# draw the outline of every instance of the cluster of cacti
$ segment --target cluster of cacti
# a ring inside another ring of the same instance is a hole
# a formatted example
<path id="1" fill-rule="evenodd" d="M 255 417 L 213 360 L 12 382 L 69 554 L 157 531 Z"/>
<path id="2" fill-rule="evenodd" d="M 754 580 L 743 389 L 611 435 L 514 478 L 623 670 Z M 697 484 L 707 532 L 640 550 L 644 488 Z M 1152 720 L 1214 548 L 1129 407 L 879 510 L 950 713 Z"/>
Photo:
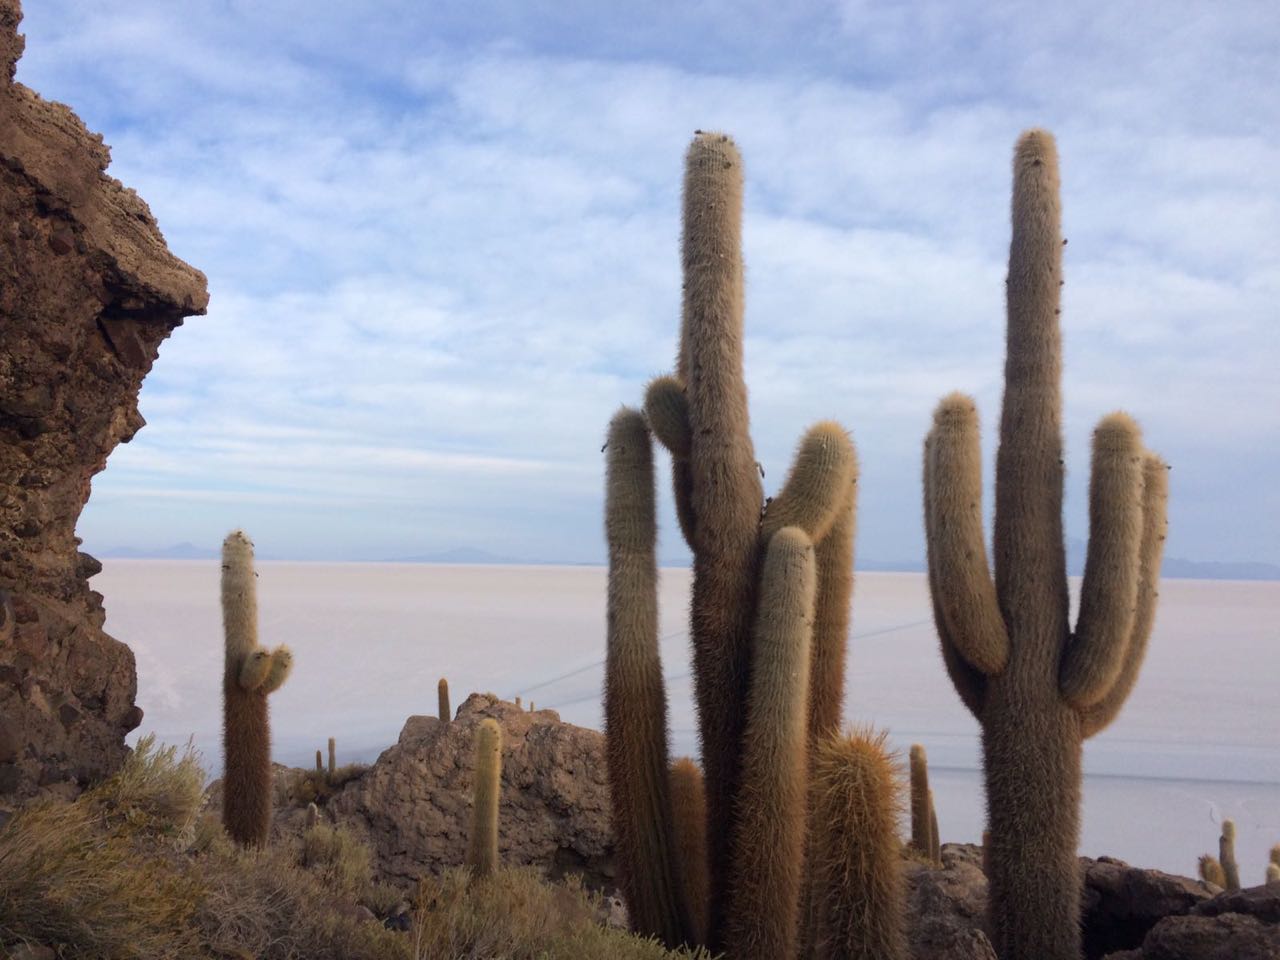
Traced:
<path id="1" fill-rule="evenodd" d="M 857 460 L 847 432 L 834 422 L 820 422 L 805 434 L 782 492 L 766 502 L 749 432 L 743 370 L 743 280 L 741 250 L 742 161 L 728 136 L 699 133 L 687 153 L 682 239 L 683 313 L 675 376 L 659 377 L 648 386 L 643 414 L 623 407 L 609 430 L 605 523 L 610 557 L 606 683 L 606 738 L 622 883 L 635 931 L 675 943 L 704 943 L 739 960 L 809 953 L 808 918 L 829 898 L 804 868 L 811 768 L 818 745 L 839 732 L 852 575 Z M 657 636 L 655 484 L 650 430 L 671 454 L 678 521 L 694 556 L 690 628 L 703 770 L 695 788 L 691 764 L 668 770 L 665 701 Z M 704 804 L 703 837 L 690 822 L 692 808 Z"/>
<path id="2" fill-rule="evenodd" d="M 465 862 L 475 877 L 484 877 L 492 874 L 498 867 L 498 835 L 501 768 L 501 730 L 495 719 L 487 718 L 477 726 L 475 741 L 475 763 L 473 777 L 473 800 L 470 830 Z"/>
<path id="3" fill-rule="evenodd" d="M 1229 819 L 1223 819 L 1221 827 L 1218 858 L 1205 854 L 1199 858 L 1198 873 L 1201 879 L 1231 892 L 1239 891 L 1241 887 L 1240 874 L 1235 851 L 1236 829 L 1234 821 Z M 1280 843 L 1270 849 L 1264 880 L 1265 884 L 1280 883 Z"/>
<path id="4" fill-rule="evenodd" d="M 940 843 L 933 792 L 929 786 L 926 750 L 922 744 L 913 744 L 909 751 L 910 773 L 910 799 L 911 845 L 918 855 L 928 858 L 934 864 L 941 864 Z"/>
<path id="5" fill-rule="evenodd" d="M 223 826 L 234 841 L 245 846 L 266 844 L 270 828 L 272 797 L 269 719 L 267 697 L 286 681 L 292 666 L 292 654 L 283 645 L 270 652 L 258 646 L 257 629 L 256 574 L 253 561 L 253 545 L 245 533 L 237 529 L 225 538 L 222 554 L 221 595 L 225 641 L 225 657 L 223 687 L 224 715 L 224 766 L 222 810 Z"/>
<path id="6" fill-rule="evenodd" d="M 1090 533 L 1077 627 L 1071 631 L 1062 526 L 1061 351 L 1059 325 L 1062 246 L 1056 148 L 1049 133 L 1035 129 L 1021 136 L 1015 151 L 1011 242 L 1006 294 L 1008 319 L 1004 398 L 995 485 L 994 583 L 988 569 L 984 543 L 978 418 L 972 399 L 956 394 L 941 401 L 925 444 L 924 506 L 930 588 L 945 665 L 962 700 L 982 725 L 990 841 L 988 848 L 990 927 L 1001 960 L 1079 960 L 1081 879 L 1077 859 L 1082 741 L 1107 726 L 1119 712 L 1137 677 L 1152 625 L 1165 530 L 1166 465 L 1143 446 L 1137 424 L 1123 413 L 1105 417 L 1094 434 L 1090 505 Z"/>

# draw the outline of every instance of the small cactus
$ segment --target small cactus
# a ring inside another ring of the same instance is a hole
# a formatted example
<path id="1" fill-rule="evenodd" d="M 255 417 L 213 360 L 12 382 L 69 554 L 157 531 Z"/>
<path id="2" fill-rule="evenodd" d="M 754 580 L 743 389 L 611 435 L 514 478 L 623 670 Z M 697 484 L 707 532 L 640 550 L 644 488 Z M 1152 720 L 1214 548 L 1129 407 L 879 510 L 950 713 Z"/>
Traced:
<path id="1" fill-rule="evenodd" d="M 901 803 L 895 763 L 885 747 L 886 734 L 860 731 L 850 736 L 834 736 L 815 745 L 812 776 L 812 841 L 810 846 L 813 901 L 816 907 L 813 956 L 870 960 L 905 960 L 908 956 L 905 917 L 906 891 L 897 825 Z"/>
<path id="2" fill-rule="evenodd" d="M 514 699 L 514 704 L 518 710 L 522 707 L 522 702 L 521 697 L 517 695 Z"/>
<path id="3" fill-rule="evenodd" d="M 1269 862 L 1278 866 L 1280 866 L 1280 843 L 1272 846 L 1269 852 Z"/>
<path id="4" fill-rule="evenodd" d="M 1241 890 L 1239 870 L 1235 854 L 1235 846 L 1236 830 L 1234 821 L 1225 818 L 1222 822 L 1221 834 L 1219 844 L 1219 860 L 1225 876 L 1224 888 L 1231 893 Z"/>
<path id="5" fill-rule="evenodd" d="M 253 544 L 244 532 L 237 530 L 228 535 L 223 544 L 221 590 L 225 643 L 223 690 L 224 712 L 224 737 L 223 824 L 230 837 L 241 846 L 265 846 L 270 830 L 272 795 L 269 719 L 267 697 L 284 683 L 292 667 L 292 654 L 284 645 L 268 652 L 257 644 L 256 574 L 253 561 Z"/>
<path id="6" fill-rule="evenodd" d="M 1200 877 L 1203 881 L 1225 889 L 1227 882 L 1225 873 L 1219 860 L 1208 854 L 1204 854 L 1199 858 L 1198 871 Z"/>
<path id="7" fill-rule="evenodd" d="M 933 792 L 930 788 L 928 792 L 929 818 L 930 822 L 930 858 L 936 865 L 941 865 L 942 861 L 941 854 L 941 844 Z"/>
<path id="8" fill-rule="evenodd" d="M 495 719 L 485 718 L 477 729 L 475 744 L 475 768 L 473 776 L 473 805 L 466 863 L 475 878 L 491 876 L 498 867 L 498 837 L 501 766 L 501 730 Z"/>
<path id="9" fill-rule="evenodd" d="M 335 775 L 337 767 L 336 762 L 336 738 L 330 737 L 327 744 L 328 748 L 328 756 L 327 779 L 331 785 L 334 781 Z"/>
<path id="10" fill-rule="evenodd" d="M 1266 865 L 1265 882 L 1267 885 L 1280 884 L 1280 864 L 1270 862 Z"/>
<path id="11" fill-rule="evenodd" d="M 911 842 L 914 850 L 922 856 L 931 857 L 932 843 L 930 838 L 929 791 L 926 749 L 919 743 L 911 745 L 909 752 Z"/>
<path id="12" fill-rule="evenodd" d="M 450 722 L 452 715 L 450 703 L 449 688 L 448 682 L 446 678 L 440 678 L 438 682 L 438 713 L 440 721 L 446 724 Z"/>
<path id="13" fill-rule="evenodd" d="M 324 767 L 322 751 L 317 748 L 315 756 L 315 767 L 318 774 L 324 774 Z"/>
<path id="14" fill-rule="evenodd" d="M 307 804 L 305 823 L 306 828 L 309 830 L 317 825 L 319 817 L 319 811 L 317 805 L 313 802 Z"/>

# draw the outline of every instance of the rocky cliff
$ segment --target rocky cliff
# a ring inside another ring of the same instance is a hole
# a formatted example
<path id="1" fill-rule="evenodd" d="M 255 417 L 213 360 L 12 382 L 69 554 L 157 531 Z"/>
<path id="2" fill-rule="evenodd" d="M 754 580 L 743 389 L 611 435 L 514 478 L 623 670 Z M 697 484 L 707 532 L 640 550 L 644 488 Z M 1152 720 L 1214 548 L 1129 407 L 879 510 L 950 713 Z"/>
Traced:
<path id="1" fill-rule="evenodd" d="M 204 313 L 208 298 L 204 275 L 171 255 L 145 202 L 106 173 L 110 149 L 65 106 L 45 100 L 13 78 L 25 42 L 17 30 L 22 15 L 18 0 L 0 0 L 0 423 L 0 812 L 26 797 L 45 792 L 69 794 L 115 766 L 124 754 L 124 735 L 140 723 L 133 653 L 104 632 L 102 598 L 87 583 L 101 565 L 79 548 L 74 528 L 90 493 L 90 482 L 118 443 L 128 442 L 144 423 L 137 406 L 138 391 L 163 342 L 186 316 Z"/>

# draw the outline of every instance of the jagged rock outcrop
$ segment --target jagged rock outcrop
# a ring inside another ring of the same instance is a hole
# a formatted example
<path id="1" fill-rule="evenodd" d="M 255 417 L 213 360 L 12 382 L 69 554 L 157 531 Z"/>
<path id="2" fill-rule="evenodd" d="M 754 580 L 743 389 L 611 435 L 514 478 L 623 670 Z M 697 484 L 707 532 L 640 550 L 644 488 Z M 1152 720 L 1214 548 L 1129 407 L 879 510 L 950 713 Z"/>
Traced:
<path id="1" fill-rule="evenodd" d="M 982 871 L 980 848 L 965 844 L 944 844 L 942 848 L 942 869 L 912 861 L 907 864 L 908 898 L 908 933 L 912 960 L 996 960 L 995 952 L 985 932 L 987 881 Z"/>
<path id="2" fill-rule="evenodd" d="M 25 41 L 16 31 L 22 14 L 18 0 L 0 0 L 0 268 L 0 817 L 19 800 L 40 793 L 74 794 L 83 784 L 112 770 L 124 756 L 124 735 L 140 723 L 133 655 L 127 646 L 104 634 L 102 598 L 86 582 L 102 567 L 79 547 L 74 528 L 90 493 L 90 482 L 118 443 L 127 442 L 144 423 L 137 409 L 138 390 L 163 341 L 186 316 L 203 313 L 208 299 L 204 275 L 171 255 L 145 202 L 106 173 L 110 150 L 66 106 L 47 101 L 12 78 Z"/>
<path id="3" fill-rule="evenodd" d="M 1138 947 L 1152 928 L 1165 918 L 1187 914 L 1213 896 L 1211 889 L 1201 881 L 1148 869 L 1135 868 L 1118 859 L 1105 857 L 1095 860 L 1083 858 L 1084 880 L 1082 903 L 1084 949 L 1087 960 L 1093 960 L 1113 952 Z"/>
<path id="4" fill-rule="evenodd" d="M 328 801 L 327 810 L 338 822 L 363 834 L 374 851 L 376 869 L 382 879 L 401 884 L 463 863 L 469 822 L 475 731 L 481 720 L 491 716 L 501 725 L 503 761 L 500 801 L 499 854 L 504 865 L 534 865 L 554 879 L 576 872 L 590 888 L 612 890 L 615 886 L 602 734 L 562 722 L 553 710 L 526 711 L 491 694 L 473 694 L 460 706 L 454 720 L 446 724 L 432 716 L 412 716 L 406 721 L 397 744 L 385 751 L 365 774 Z"/>

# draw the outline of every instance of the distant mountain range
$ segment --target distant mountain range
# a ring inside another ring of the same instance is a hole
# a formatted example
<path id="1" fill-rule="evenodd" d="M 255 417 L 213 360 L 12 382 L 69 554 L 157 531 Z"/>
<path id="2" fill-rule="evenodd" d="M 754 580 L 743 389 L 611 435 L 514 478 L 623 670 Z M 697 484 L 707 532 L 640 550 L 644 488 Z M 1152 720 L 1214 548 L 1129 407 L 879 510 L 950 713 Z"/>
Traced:
<path id="1" fill-rule="evenodd" d="M 1162 575 L 1168 578 L 1265 581 L 1280 580 L 1280 565 L 1256 561 L 1200 561 L 1168 556 L 1163 562 Z M 601 564 L 591 561 L 553 561 L 524 559 L 495 554 L 480 548 L 462 546 L 446 550 L 416 555 L 391 558 L 383 562 L 471 565 L 541 565 L 594 566 Z M 207 560 L 219 558 L 219 551 L 184 542 L 164 548 L 115 547 L 98 552 L 97 556 L 106 559 L 150 559 Z M 856 565 L 859 571 L 878 572 L 924 572 L 923 561 L 859 560 Z M 1081 540 L 1069 539 L 1067 550 L 1068 573 L 1080 576 L 1083 572 L 1086 544 Z M 659 560 L 663 566 L 685 566 L 688 560 L 676 557 Z M 262 556 L 266 561 L 277 558 Z"/>

